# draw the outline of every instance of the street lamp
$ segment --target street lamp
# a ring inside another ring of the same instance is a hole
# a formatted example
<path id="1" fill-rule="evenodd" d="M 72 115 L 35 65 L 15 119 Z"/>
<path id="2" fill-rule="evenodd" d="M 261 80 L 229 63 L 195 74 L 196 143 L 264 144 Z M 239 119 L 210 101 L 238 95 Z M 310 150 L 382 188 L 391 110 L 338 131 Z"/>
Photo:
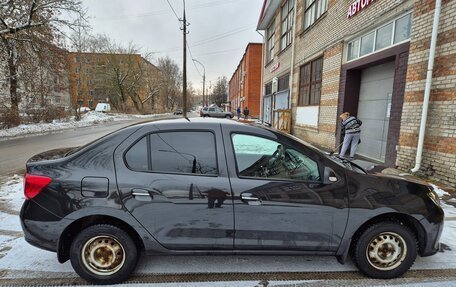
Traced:
<path id="1" fill-rule="evenodd" d="M 203 106 L 206 106 L 205 95 L 205 68 L 203 64 L 199 61 L 195 59 L 191 59 L 195 62 L 199 63 L 203 68 Z"/>

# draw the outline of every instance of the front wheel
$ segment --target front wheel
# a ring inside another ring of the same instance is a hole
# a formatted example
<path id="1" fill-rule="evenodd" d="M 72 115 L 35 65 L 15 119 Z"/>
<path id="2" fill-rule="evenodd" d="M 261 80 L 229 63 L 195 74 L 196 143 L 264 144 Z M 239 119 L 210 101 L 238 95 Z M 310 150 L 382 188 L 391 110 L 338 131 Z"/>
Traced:
<path id="1" fill-rule="evenodd" d="M 71 244 L 70 251 L 70 258 L 72 266 L 79 276 L 95 284 L 114 284 L 119 283 L 127 279 L 135 268 L 138 257 L 138 252 L 135 244 L 129 235 L 121 229 L 110 225 L 95 225 L 86 228 L 79 233 Z"/>
<path id="2" fill-rule="evenodd" d="M 391 222 L 381 222 L 368 227 L 354 243 L 352 256 L 355 264 L 359 268 L 361 272 L 368 276 L 373 278 L 384 279 L 394 278 L 403 275 L 413 264 L 417 255 L 417 241 L 413 232 L 406 226 L 399 223 Z"/>

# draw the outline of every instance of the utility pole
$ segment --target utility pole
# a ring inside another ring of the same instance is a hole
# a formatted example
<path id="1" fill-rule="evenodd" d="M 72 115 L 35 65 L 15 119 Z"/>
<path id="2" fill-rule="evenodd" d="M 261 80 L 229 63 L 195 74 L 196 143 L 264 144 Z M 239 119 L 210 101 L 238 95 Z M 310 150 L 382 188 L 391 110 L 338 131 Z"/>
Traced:
<path id="1" fill-rule="evenodd" d="M 183 31 L 183 117 L 187 117 L 187 61 L 186 57 L 187 43 L 186 41 L 187 29 L 186 29 L 188 25 L 186 20 L 185 5 L 185 0 L 183 0 L 183 17 L 182 21 L 183 23 L 183 27 L 181 28 Z"/>
<path id="2" fill-rule="evenodd" d="M 205 66 L 199 61 L 195 59 L 191 59 L 195 62 L 199 63 L 203 68 L 203 87 L 202 102 L 203 106 L 207 106 L 207 105 L 205 101 Z"/>

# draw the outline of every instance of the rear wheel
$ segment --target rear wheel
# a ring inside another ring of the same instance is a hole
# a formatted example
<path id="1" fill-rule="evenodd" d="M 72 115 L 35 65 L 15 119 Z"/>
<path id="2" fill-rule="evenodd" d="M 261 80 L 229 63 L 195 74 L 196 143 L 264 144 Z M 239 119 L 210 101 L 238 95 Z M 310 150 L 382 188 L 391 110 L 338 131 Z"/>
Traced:
<path id="1" fill-rule="evenodd" d="M 79 276 L 87 280 L 96 284 L 115 284 L 123 281 L 127 279 L 135 268 L 138 257 L 137 247 L 133 241 L 127 233 L 121 229 L 110 225 L 95 225 L 82 230 L 76 237 L 72 243 L 70 249 L 70 258 L 72 266 Z"/>
<path id="2" fill-rule="evenodd" d="M 413 232 L 406 226 L 399 223 L 391 222 L 383 222 L 368 227 L 361 235 L 354 244 L 354 249 L 352 254 L 354 262 L 363 274 L 373 278 L 386 279 L 398 277 L 405 273 L 413 264 L 417 255 L 417 242 Z"/>
<path id="3" fill-rule="evenodd" d="M 226 115 L 225 118 L 230 119 L 231 119 L 231 116 L 230 115 Z"/>

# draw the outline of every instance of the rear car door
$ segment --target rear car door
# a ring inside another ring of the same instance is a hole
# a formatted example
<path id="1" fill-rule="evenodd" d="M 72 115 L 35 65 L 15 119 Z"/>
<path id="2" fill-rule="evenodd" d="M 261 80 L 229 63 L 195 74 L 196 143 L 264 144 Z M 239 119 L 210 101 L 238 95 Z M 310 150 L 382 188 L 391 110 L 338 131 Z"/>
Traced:
<path id="1" fill-rule="evenodd" d="M 235 225 L 235 249 L 248 249 L 320 251 L 333 252 L 337 250 L 344 232 L 348 216 L 347 192 L 343 168 L 333 167 L 338 179 L 337 183 L 327 184 L 322 183 L 322 175 L 324 167 L 322 155 L 317 153 L 304 145 L 283 136 L 279 138 L 277 134 L 265 129 L 254 129 L 259 133 L 252 133 L 252 127 L 236 127 L 224 126 L 223 131 L 234 199 Z"/>
<path id="2" fill-rule="evenodd" d="M 145 128 L 141 129 L 127 139 L 115 152 L 115 159 L 118 185 L 123 202 L 132 215 L 143 225 L 160 244 L 169 249 L 233 249 L 233 232 L 234 228 L 232 198 L 224 157 L 220 126 L 213 124 L 211 129 L 202 124 L 194 124 L 183 129 L 177 125 L 160 126 L 160 130 L 152 128 Z"/>

